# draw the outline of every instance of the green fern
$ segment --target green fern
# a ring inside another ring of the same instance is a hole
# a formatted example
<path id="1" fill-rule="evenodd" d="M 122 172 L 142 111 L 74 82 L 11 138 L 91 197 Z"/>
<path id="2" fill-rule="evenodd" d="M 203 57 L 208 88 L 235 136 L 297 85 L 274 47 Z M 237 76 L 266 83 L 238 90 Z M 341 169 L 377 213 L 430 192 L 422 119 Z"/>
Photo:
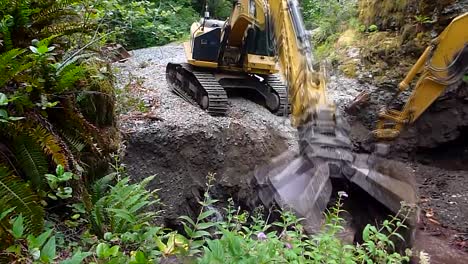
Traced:
<path id="1" fill-rule="evenodd" d="M 69 64 L 69 65 L 62 69 L 59 75 L 58 74 L 58 79 L 56 88 L 55 88 L 57 92 L 62 92 L 69 89 L 70 88 L 72 88 L 77 81 L 85 77 L 85 72 L 86 74 L 85 68 L 82 66 L 78 66 L 74 64 Z"/>
<path id="2" fill-rule="evenodd" d="M 41 147 L 37 142 L 33 140 L 31 136 L 25 135 L 21 135 L 14 141 L 14 152 L 19 164 L 21 171 L 23 172 L 27 179 L 31 181 L 35 189 L 39 190 L 43 188 L 46 182 L 44 176 L 48 171 L 48 163 L 44 153 L 43 152 Z"/>
<path id="3" fill-rule="evenodd" d="M 118 173 L 111 173 L 94 182 L 92 186 L 91 195 L 91 201 L 93 205 L 90 218 L 91 225 L 91 229 L 93 233 L 101 237 L 102 237 L 107 230 L 106 229 L 105 221 L 106 221 L 105 209 L 107 197 L 106 196 L 114 181 Z"/>
<path id="4" fill-rule="evenodd" d="M 13 48 L 13 41 L 11 37 L 10 29 L 9 28 L 13 23 L 13 17 L 9 15 L 5 15 L 0 21 L 0 32 L 2 33 L 3 41 L 3 45 L 7 48 L 5 49 L 9 50 Z"/>
<path id="5" fill-rule="evenodd" d="M 15 207 L 15 213 L 22 214 L 25 219 L 26 232 L 36 235 L 42 231 L 44 224 L 44 210 L 40 203 L 39 197 L 34 192 L 29 185 L 25 183 L 22 179 L 14 175 L 7 169 L 3 166 L 0 166 L 0 197 L 3 197 L 3 203 L 7 205 L 7 208 Z"/>
<path id="6" fill-rule="evenodd" d="M 76 0 L 60 0 L 58 1 L 51 1 L 51 4 L 38 12 L 32 15 L 33 24 L 40 24 L 45 22 L 49 22 L 62 17 L 70 17 L 77 16 L 77 13 L 69 8 L 72 4 L 80 2 Z"/>
<path id="7" fill-rule="evenodd" d="M 106 194 L 112 185 L 111 185 L 115 179 L 117 175 L 117 173 L 110 173 L 93 183 L 92 188 L 91 198 L 91 202 L 94 204 L 98 202 L 101 198 L 105 197 Z"/>
<path id="8" fill-rule="evenodd" d="M 79 4 L 83 1 L 73 0 L 12 0 L 8 1 L 2 0 L 0 3 L 0 17 L 3 18 L 0 23 L 0 32 L 3 34 L 4 42 L 8 45 L 0 46 L 0 50 L 8 50 L 14 47 L 19 47 L 24 48 L 28 47 L 33 39 L 46 37 L 52 34 L 62 35 L 69 35 L 78 32 L 85 32 L 82 24 L 82 19 L 74 8 L 75 4 Z"/>
<path id="9" fill-rule="evenodd" d="M 69 147 L 73 148 L 76 152 L 81 152 L 86 146 L 81 140 L 81 138 L 77 136 L 73 136 L 63 130 L 61 130 L 60 133 L 61 135 L 64 139 Z"/>
<path id="10" fill-rule="evenodd" d="M 154 177 L 148 177 L 139 183 L 133 184 L 129 184 L 129 178 L 125 178 L 118 181 L 116 185 L 112 187 L 108 193 L 95 202 L 91 214 L 92 229 L 97 234 L 103 234 L 108 231 L 114 233 L 123 233 L 134 227 L 140 227 L 150 222 L 159 214 L 149 208 L 160 201 L 155 198 L 154 192 L 150 192 L 145 189 L 148 184 Z M 97 186 L 106 186 L 102 182 L 98 182 Z M 99 198 L 96 194 L 94 199 Z"/>
<path id="11" fill-rule="evenodd" d="M 36 128 L 30 130 L 29 134 L 35 142 L 39 143 L 45 154 L 51 157 L 53 162 L 57 165 L 61 165 L 66 168 L 67 167 L 68 159 L 64 152 L 64 151 L 61 145 L 65 144 L 64 142 L 60 142 L 60 139 L 55 138 L 54 135 L 41 126 L 37 126 Z"/>
<path id="12" fill-rule="evenodd" d="M 64 23 L 59 23 L 53 24 L 45 27 L 35 32 L 40 36 L 47 36 L 55 34 L 60 35 L 70 35 L 76 33 L 86 31 L 84 30 L 88 29 L 81 25 L 76 25 L 75 23 L 71 22 L 62 22 Z"/>
<path id="13" fill-rule="evenodd" d="M 0 76 L 0 87 L 4 87 L 6 84 L 14 79 L 19 75 L 32 67 L 32 63 L 24 60 L 21 56 L 24 52 L 24 50 L 17 49 L 13 49 L 0 54 L 0 72 L 2 73 Z"/>

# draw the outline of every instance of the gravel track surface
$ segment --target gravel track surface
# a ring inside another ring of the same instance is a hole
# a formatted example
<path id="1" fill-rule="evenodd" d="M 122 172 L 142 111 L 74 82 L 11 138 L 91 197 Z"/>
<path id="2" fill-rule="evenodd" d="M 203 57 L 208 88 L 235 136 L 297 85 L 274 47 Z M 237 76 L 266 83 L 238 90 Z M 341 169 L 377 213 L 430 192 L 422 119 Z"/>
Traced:
<path id="1" fill-rule="evenodd" d="M 234 122 L 253 128 L 259 133 L 256 137 L 260 138 L 272 128 L 282 136 L 287 139 L 290 147 L 295 148 L 297 147 L 295 130 L 291 127 L 289 119 L 276 116 L 272 114 L 266 109 L 248 100 L 241 98 L 230 98 L 226 117 L 212 117 L 198 107 L 186 102 L 172 92 L 171 92 L 166 83 L 165 76 L 165 69 L 168 62 L 185 62 L 185 54 L 182 45 L 168 45 L 166 46 L 149 48 L 131 52 L 133 56 L 129 60 L 124 63 L 117 63 L 119 86 L 129 83 L 129 76 L 132 75 L 143 80 L 143 86 L 148 90 L 142 98 L 148 105 L 151 102 L 158 101 L 157 106 L 149 105 L 152 113 L 168 124 L 180 125 L 181 129 L 192 130 L 203 130 L 209 133 L 209 130 L 215 128 L 227 128 Z M 142 131 L 152 128 L 160 127 L 161 123 L 157 122 L 153 123 L 149 123 L 145 121 L 128 119 L 130 120 L 122 124 L 124 131 Z"/>

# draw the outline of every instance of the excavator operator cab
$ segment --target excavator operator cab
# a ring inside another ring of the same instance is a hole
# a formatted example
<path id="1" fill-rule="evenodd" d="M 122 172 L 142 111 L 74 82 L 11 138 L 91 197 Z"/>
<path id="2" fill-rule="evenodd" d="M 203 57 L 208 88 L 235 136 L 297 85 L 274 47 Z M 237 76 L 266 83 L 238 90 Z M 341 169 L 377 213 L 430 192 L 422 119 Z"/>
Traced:
<path id="1" fill-rule="evenodd" d="M 192 58 L 196 60 L 205 61 L 216 62 L 218 59 L 219 53 L 221 46 L 221 34 L 222 28 L 225 22 L 223 21 L 211 19 L 205 19 L 203 18 L 197 26 L 198 27 L 193 33 L 193 43 L 192 49 L 193 51 Z"/>

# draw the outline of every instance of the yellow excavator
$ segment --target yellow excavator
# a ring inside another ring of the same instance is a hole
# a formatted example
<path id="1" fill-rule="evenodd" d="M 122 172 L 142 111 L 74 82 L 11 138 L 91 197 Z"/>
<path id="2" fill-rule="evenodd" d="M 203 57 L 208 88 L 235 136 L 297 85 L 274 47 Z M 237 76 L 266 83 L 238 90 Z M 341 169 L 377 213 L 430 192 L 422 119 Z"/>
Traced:
<path id="1" fill-rule="evenodd" d="M 299 150 L 297 154 L 278 157 L 269 164 L 256 170 L 255 175 L 261 200 L 266 204 L 275 201 L 283 207 L 290 208 L 305 219 L 307 229 L 311 232 L 316 231 L 332 194 L 332 179 L 341 179 L 365 192 L 394 213 L 400 210 L 402 201 L 416 203 L 416 189 L 409 181 L 384 173 L 375 166 L 376 155 L 357 154 L 352 152 L 352 145 L 348 136 L 349 126 L 339 115 L 333 102 L 327 97 L 325 68 L 315 69 L 310 44 L 297 0 L 237 0 L 233 5 L 232 13 L 226 21 L 211 20 L 208 15 L 192 25 L 190 42 L 184 43 L 187 63 L 171 63 L 167 65 L 166 78 L 173 91 L 188 101 L 198 105 L 212 115 L 225 116 L 227 109 L 228 92 L 250 90 L 260 94 L 266 107 L 275 113 L 287 115 L 291 111 L 292 124 L 298 129 Z M 411 104 L 401 112 L 390 110 L 383 113 L 375 134 L 380 138 L 388 138 L 395 135 L 395 130 L 401 129 L 400 125 L 408 122 L 408 116 L 414 117 L 426 108 L 443 90 L 443 86 L 461 74 L 457 71 L 450 75 L 452 64 L 459 64 L 456 56 L 467 42 L 466 15 L 453 22 L 421 60 L 405 80 L 408 84 L 428 58 L 432 58 L 426 65 L 423 79 L 410 100 Z M 447 41 L 458 33 L 456 44 Z M 440 75 L 430 75 L 436 72 Z"/>
<path id="2" fill-rule="evenodd" d="M 234 3 L 232 14 L 228 20 L 224 21 L 209 19 L 209 14 L 191 26 L 191 41 L 184 43 L 188 63 L 181 64 L 169 63 L 167 67 L 167 80 L 173 86 L 173 91 L 191 103 L 197 104 L 211 115 L 220 116 L 226 115 L 228 92 L 248 94 L 257 99 L 271 111 L 280 115 L 289 113 L 287 87 L 282 81 L 278 74 L 277 61 L 277 50 L 273 26 L 274 19 L 271 14 L 262 13 L 267 2 L 251 0 Z"/>

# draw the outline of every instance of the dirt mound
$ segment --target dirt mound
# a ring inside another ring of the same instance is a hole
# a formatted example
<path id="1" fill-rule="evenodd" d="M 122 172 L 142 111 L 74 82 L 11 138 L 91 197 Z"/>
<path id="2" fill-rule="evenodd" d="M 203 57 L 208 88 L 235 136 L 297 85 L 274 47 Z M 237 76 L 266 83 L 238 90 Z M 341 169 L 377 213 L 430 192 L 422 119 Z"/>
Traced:
<path id="1" fill-rule="evenodd" d="M 178 216 L 185 215 L 192 216 L 198 214 L 197 198 L 201 198 L 205 189 L 206 180 L 208 173 L 215 173 L 215 184 L 213 196 L 217 198 L 224 198 L 233 197 L 236 202 L 241 203 L 251 200 L 256 197 L 249 186 L 255 166 L 260 165 L 288 148 L 287 139 L 277 133 L 275 129 L 266 125 L 255 127 L 249 126 L 238 120 L 230 120 L 226 122 L 215 122 L 209 126 L 193 126 L 185 127 L 183 123 L 157 122 L 152 127 L 145 130 L 128 134 L 127 148 L 124 163 L 128 165 L 128 173 L 137 180 L 156 174 L 156 180 L 151 187 L 159 190 L 158 194 L 165 205 L 164 221 L 168 224 L 173 224 Z"/>
<path id="2" fill-rule="evenodd" d="M 447 227 L 451 229 L 455 229 L 465 233 L 468 233 L 468 194 L 466 190 L 468 183 L 467 171 L 450 171 L 425 165 L 417 165 L 414 170 L 418 176 L 420 184 L 421 205 L 423 209 L 430 214 L 434 214 L 433 218 L 440 222 L 443 227 Z"/>

